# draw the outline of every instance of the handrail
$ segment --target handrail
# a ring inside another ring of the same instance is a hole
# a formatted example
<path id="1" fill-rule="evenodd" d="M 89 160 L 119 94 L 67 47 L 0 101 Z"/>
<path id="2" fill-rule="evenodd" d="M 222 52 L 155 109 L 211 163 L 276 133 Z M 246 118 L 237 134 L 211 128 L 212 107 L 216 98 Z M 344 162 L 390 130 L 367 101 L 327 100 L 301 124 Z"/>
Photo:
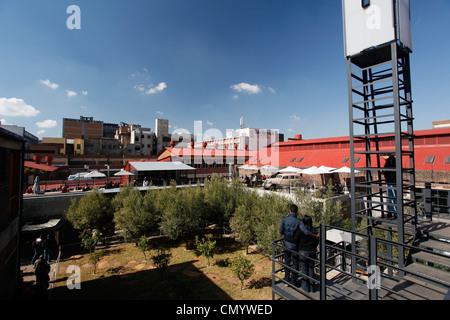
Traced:
<path id="1" fill-rule="evenodd" d="M 58 251 L 58 255 L 54 265 L 54 269 L 53 270 L 52 275 L 50 278 L 50 285 L 48 299 L 51 300 L 52 293 L 58 272 L 59 264 L 61 256 L 61 246 L 59 246 Z"/>
<path id="2" fill-rule="evenodd" d="M 372 300 L 378 299 L 380 289 L 384 291 L 402 298 L 406 298 L 401 291 L 396 291 L 381 282 L 381 278 L 397 281 L 402 280 L 402 276 L 409 274 L 413 275 L 422 279 L 429 280 L 437 284 L 448 288 L 448 283 L 435 278 L 406 269 L 408 263 L 404 267 L 400 267 L 397 260 L 384 256 L 380 248 L 379 244 L 403 248 L 403 252 L 425 252 L 440 257 L 449 257 L 443 253 L 438 252 L 408 244 L 400 243 L 370 235 L 337 227 L 322 224 L 320 227 L 320 242 L 318 251 L 317 251 L 319 259 L 313 259 L 315 262 L 315 267 L 319 266 L 320 273 L 319 280 L 313 279 L 315 283 L 318 283 L 320 288 L 319 292 L 320 300 L 328 299 L 327 290 L 338 292 L 348 299 L 354 298 L 340 292 L 326 279 L 330 271 L 337 271 L 338 275 L 333 277 L 341 275 L 361 281 L 367 285 L 367 297 Z M 272 275 L 272 285 L 274 286 L 278 281 L 286 284 L 303 295 L 311 299 L 316 299 L 299 288 L 294 287 L 276 274 L 281 272 L 286 268 L 303 276 L 303 270 L 296 271 L 279 260 L 282 254 L 275 255 L 276 248 L 280 248 L 294 252 L 299 253 L 293 250 L 285 248 L 281 243 L 282 239 L 278 239 L 272 242 L 272 258 L 273 262 Z M 327 230 L 331 228 L 350 233 L 355 236 L 361 237 L 363 242 L 367 242 L 367 248 L 354 248 L 350 251 L 347 247 L 352 243 L 344 242 L 336 244 L 330 244 L 323 240 Z M 371 280 L 370 266 L 374 266 L 387 269 L 382 272 L 380 271 L 380 282 L 375 286 L 371 286 L 369 281 Z M 342 261 L 333 265 L 329 262 L 340 256 L 344 257 Z M 391 272 L 385 273 L 389 270 L 398 270 L 399 277 L 393 277 Z M 355 261 L 356 265 L 351 265 L 352 262 L 346 262 L 348 257 L 354 257 L 358 259 L 350 259 Z M 351 271 L 346 270 L 347 263 L 350 263 Z M 275 266 L 277 262 L 281 267 L 276 270 Z M 361 261 L 365 261 L 366 266 L 361 265 Z M 359 275 L 356 271 L 359 270 Z"/>

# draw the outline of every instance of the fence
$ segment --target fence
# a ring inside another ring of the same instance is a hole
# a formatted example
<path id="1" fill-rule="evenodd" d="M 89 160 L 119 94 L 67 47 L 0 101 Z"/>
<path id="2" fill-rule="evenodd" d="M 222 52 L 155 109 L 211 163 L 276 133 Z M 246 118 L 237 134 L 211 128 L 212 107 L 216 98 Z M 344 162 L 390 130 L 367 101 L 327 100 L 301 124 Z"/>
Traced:
<path id="1" fill-rule="evenodd" d="M 43 191 L 48 192 L 61 191 L 61 187 L 64 185 L 70 189 L 80 188 L 80 189 L 87 185 L 92 188 L 93 187 L 105 187 L 108 183 L 121 185 L 122 182 L 120 177 L 110 177 L 106 178 L 100 178 L 77 180 L 40 180 L 40 188 L 41 192 Z M 28 184 L 22 189 L 26 191 Z"/>
<path id="2" fill-rule="evenodd" d="M 442 278 L 436 277 L 434 273 L 424 272 L 420 269 L 412 268 L 414 262 L 411 255 L 421 252 L 439 259 L 449 259 L 448 252 L 438 252 L 412 245 L 403 244 L 369 235 L 325 225 L 320 225 L 320 244 L 317 251 L 317 257 L 313 260 L 315 268 L 315 274 L 313 278 L 309 277 L 295 266 L 287 266 L 282 259 L 284 250 L 297 254 L 299 253 L 288 249 L 283 246 L 283 240 L 279 239 L 272 242 L 272 295 L 274 300 L 277 295 L 282 299 L 293 300 L 373 300 L 389 298 L 394 300 L 413 299 L 421 295 L 419 289 L 415 297 L 413 292 L 403 292 L 404 286 L 398 284 L 403 280 L 431 283 L 436 286 L 442 288 L 443 292 L 450 289 L 450 274 Z M 282 276 L 285 269 L 298 274 L 298 278 L 305 278 L 313 281 L 316 285 L 316 292 L 308 293 L 301 288 L 286 281 Z M 332 229 L 347 233 L 351 240 L 345 240 L 338 242 L 327 241 L 325 235 Z M 407 261 L 406 266 L 402 268 L 398 266 L 396 254 L 403 251 Z M 447 271 L 442 269 L 429 267 L 428 270 L 434 270 L 442 274 Z"/>

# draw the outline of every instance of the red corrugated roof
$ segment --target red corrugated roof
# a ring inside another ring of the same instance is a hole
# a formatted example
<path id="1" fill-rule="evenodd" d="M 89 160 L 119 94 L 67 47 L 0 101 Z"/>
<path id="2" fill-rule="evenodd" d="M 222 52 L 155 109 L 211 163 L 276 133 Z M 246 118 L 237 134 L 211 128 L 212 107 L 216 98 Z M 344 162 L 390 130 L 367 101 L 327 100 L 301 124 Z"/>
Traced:
<path id="1" fill-rule="evenodd" d="M 263 161 L 255 161 L 255 157 L 250 158 L 247 164 L 260 165 L 264 165 L 268 164 L 281 167 L 291 166 L 303 168 L 321 165 L 338 168 L 344 166 L 350 167 L 350 160 L 349 137 L 338 137 L 334 138 L 329 138 L 305 140 L 293 140 L 284 142 L 280 142 L 273 145 L 285 148 L 273 148 L 271 152 L 262 150 L 259 153 L 273 153 L 272 155 L 263 159 Z M 415 158 L 415 170 L 450 171 L 450 128 L 436 129 L 415 131 L 415 144 L 414 148 Z M 365 155 L 356 154 L 355 157 L 360 157 L 359 161 L 355 163 L 355 167 L 365 167 Z M 320 149 L 318 146 L 327 143 L 340 143 L 334 144 L 334 148 L 326 149 Z M 293 150 L 300 145 L 311 145 L 311 150 Z M 390 144 L 382 147 L 385 151 L 394 149 Z M 381 159 L 381 167 L 385 161 Z M 376 161 L 374 156 L 372 161 Z M 410 163 L 405 163 L 406 167 Z M 354 150 L 363 150 L 357 148 Z M 409 160 L 405 158 L 405 162 Z M 299 162 L 298 160 L 304 158 Z M 343 161 L 348 158 L 346 162 Z"/>
<path id="2" fill-rule="evenodd" d="M 271 147 L 264 148 L 258 151 L 196 148 L 178 148 L 170 147 L 164 149 L 169 152 L 165 156 L 158 161 L 172 161 L 172 157 L 180 161 L 184 157 L 196 157 L 209 158 L 214 157 L 221 158 L 248 157 L 246 164 L 257 165 L 261 166 L 266 165 L 270 165 L 282 167 L 291 166 L 303 168 L 322 165 L 337 168 L 345 166 L 350 167 L 350 153 L 349 136 L 344 137 L 338 137 L 304 140 L 292 140 L 276 143 Z M 445 162 L 450 159 L 450 128 L 440 128 L 442 129 L 421 130 L 415 131 L 415 144 L 414 148 L 415 156 L 415 170 L 422 170 L 450 171 L 450 163 Z M 360 159 L 355 163 L 355 167 L 365 167 L 365 155 L 356 154 L 355 157 Z M 392 142 L 388 142 L 381 146 L 382 150 L 393 150 Z M 426 162 L 428 157 L 434 157 L 433 163 Z M 381 167 L 385 161 L 381 159 Z M 356 147 L 355 150 L 363 150 Z M 299 158 L 303 158 L 300 162 Z"/>
<path id="3" fill-rule="evenodd" d="M 60 168 L 58 167 L 51 166 L 44 164 L 38 164 L 32 161 L 24 161 L 24 166 L 27 167 L 35 169 L 47 171 L 52 172 Z"/>

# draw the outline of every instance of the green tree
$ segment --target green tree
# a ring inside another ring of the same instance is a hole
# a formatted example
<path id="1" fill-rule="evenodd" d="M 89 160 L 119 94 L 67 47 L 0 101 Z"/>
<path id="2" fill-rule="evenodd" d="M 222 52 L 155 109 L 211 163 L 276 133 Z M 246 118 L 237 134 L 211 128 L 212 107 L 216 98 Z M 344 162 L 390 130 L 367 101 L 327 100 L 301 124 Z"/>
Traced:
<path id="1" fill-rule="evenodd" d="M 172 254 L 164 249 L 160 248 L 159 248 L 156 254 L 153 256 L 151 258 L 155 267 L 157 268 L 160 273 L 161 278 L 161 282 L 163 279 L 163 275 L 169 265 Z"/>
<path id="2" fill-rule="evenodd" d="M 93 263 L 94 267 L 93 274 L 96 274 L 96 269 L 97 265 L 101 258 L 104 254 L 105 251 L 103 250 L 95 250 L 89 254 L 89 260 Z"/>
<path id="3" fill-rule="evenodd" d="M 89 227 L 95 227 L 99 229 L 112 221 L 113 217 L 113 210 L 109 199 L 102 193 L 97 190 L 99 189 L 94 189 L 94 190 L 79 200 L 72 200 L 71 204 L 66 212 L 66 216 L 68 220 L 73 226 L 75 229 L 82 230 Z"/>
<path id="4" fill-rule="evenodd" d="M 130 190 L 126 189 L 124 194 L 120 194 L 124 191 L 119 192 L 118 196 L 120 200 L 120 204 L 115 198 L 113 202 L 117 211 L 114 214 L 114 221 L 117 229 L 123 233 L 124 238 L 137 240 L 143 235 L 151 233 L 157 226 L 158 221 L 155 208 L 152 201 L 142 195 L 138 189 L 134 189 Z"/>
<path id="5" fill-rule="evenodd" d="M 100 236 L 99 232 L 97 230 L 93 230 L 89 228 L 87 228 L 81 231 L 79 236 L 81 240 L 81 246 L 86 250 L 91 253 L 95 250 L 96 245 L 99 240 Z"/>
<path id="6" fill-rule="evenodd" d="M 138 243 L 138 247 L 141 252 L 142 252 L 144 256 L 144 260 L 145 262 L 147 261 L 146 256 L 146 251 L 147 251 L 151 248 L 150 241 L 144 234 L 140 239 Z"/>
<path id="7" fill-rule="evenodd" d="M 195 239 L 195 244 L 198 251 L 201 255 L 207 258 L 208 262 L 208 266 L 210 266 L 210 259 L 212 259 L 217 251 L 216 242 L 215 240 L 212 240 L 212 235 L 208 234 L 201 240 L 200 241 L 197 235 Z"/>
<path id="8" fill-rule="evenodd" d="M 100 233 L 95 229 L 93 230 L 89 228 L 87 228 L 80 232 L 81 246 L 86 250 L 89 252 L 89 259 L 94 265 L 94 269 L 93 273 L 96 274 L 96 268 L 97 264 L 100 259 L 104 254 L 104 250 L 95 250 L 96 246 L 97 243 L 100 237 Z"/>
<path id="9" fill-rule="evenodd" d="M 233 231 L 237 233 L 236 240 L 243 244 L 246 248 L 246 254 L 248 254 L 248 249 L 250 244 L 256 240 L 255 229 L 255 221 L 254 212 L 253 208 L 245 205 L 240 205 L 236 210 L 233 216 L 230 220 L 230 226 Z"/>
<path id="10" fill-rule="evenodd" d="M 243 291 L 243 284 L 245 280 L 248 280 L 253 273 L 254 271 L 254 265 L 250 260 L 243 258 L 245 257 L 238 256 L 231 264 L 231 268 L 234 273 L 239 280 L 241 285 L 241 291 Z"/>
<path id="11" fill-rule="evenodd" d="M 161 227 L 164 233 L 170 238 L 174 240 L 181 239 L 187 241 L 192 238 L 201 230 L 205 227 L 204 217 L 205 213 L 204 192 L 200 186 L 199 187 L 183 188 L 177 191 L 177 196 L 172 198 L 170 202 L 166 205 L 161 217 Z"/>
<path id="12" fill-rule="evenodd" d="M 263 252 L 270 255 L 272 248 L 272 241 L 280 238 L 279 229 L 282 218 L 288 214 L 289 208 L 291 201 L 283 197 L 271 194 L 265 194 L 259 198 L 258 204 L 254 207 L 256 223 L 255 224 L 255 232 L 258 245 Z"/>
<path id="13" fill-rule="evenodd" d="M 229 220 L 234 213 L 237 206 L 238 206 L 239 196 L 243 196 L 244 192 L 242 186 L 235 181 L 233 181 L 230 186 L 228 182 L 221 177 L 215 174 L 213 174 L 210 180 L 205 182 L 204 188 L 205 192 L 205 199 L 208 209 L 209 214 L 207 218 L 209 222 L 217 224 L 221 230 L 221 234 L 223 234 L 224 227 L 228 224 Z"/>
<path id="14" fill-rule="evenodd" d="M 332 191 L 332 185 L 331 180 L 328 181 L 326 193 L 323 195 L 319 193 L 314 196 L 308 193 L 298 192 L 296 194 L 296 199 L 299 209 L 299 218 L 305 215 L 309 215 L 312 219 L 314 225 L 325 224 L 340 227 L 345 227 L 347 223 L 343 216 L 342 201 L 336 198 Z"/>

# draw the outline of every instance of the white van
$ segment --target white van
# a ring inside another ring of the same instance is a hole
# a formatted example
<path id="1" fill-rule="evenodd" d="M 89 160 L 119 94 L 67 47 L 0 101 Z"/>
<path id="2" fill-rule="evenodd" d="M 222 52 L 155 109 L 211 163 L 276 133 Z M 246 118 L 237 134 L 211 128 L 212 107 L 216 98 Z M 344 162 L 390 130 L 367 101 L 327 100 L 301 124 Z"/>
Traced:
<path id="1" fill-rule="evenodd" d="M 71 175 L 66 179 L 69 180 L 86 180 L 91 178 L 87 177 L 84 177 L 90 172 L 80 172 L 73 175 Z"/>
<path id="2" fill-rule="evenodd" d="M 264 183 L 264 188 L 267 189 L 275 190 L 281 188 L 289 188 L 289 186 L 293 187 L 298 184 L 299 184 L 301 180 L 300 181 L 301 178 L 299 174 L 291 173 L 279 173 L 274 177 L 267 179 Z"/>

